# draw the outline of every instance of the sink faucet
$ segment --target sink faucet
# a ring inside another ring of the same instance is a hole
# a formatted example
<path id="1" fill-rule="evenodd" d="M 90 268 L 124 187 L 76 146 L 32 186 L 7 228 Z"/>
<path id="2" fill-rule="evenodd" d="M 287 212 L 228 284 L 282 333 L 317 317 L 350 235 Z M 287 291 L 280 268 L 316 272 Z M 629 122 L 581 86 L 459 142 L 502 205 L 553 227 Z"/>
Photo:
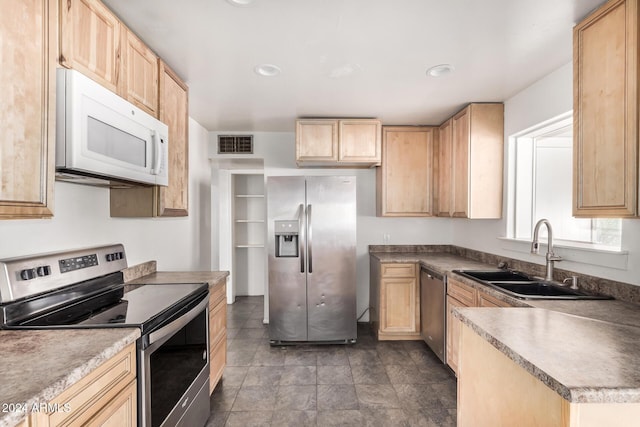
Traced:
<path id="1" fill-rule="evenodd" d="M 546 219 L 540 219 L 536 224 L 534 230 L 531 251 L 532 254 L 539 254 L 539 247 L 538 236 L 540 227 L 544 224 L 547 228 L 548 232 L 548 244 L 546 256 L 546 273 L 545 280 L 552 281 L 553 279 L 553 270 L 555 261 L 562 261 L 562 257 L 555 255 L 553 251 L 553 231 L 550 222 Z"/>

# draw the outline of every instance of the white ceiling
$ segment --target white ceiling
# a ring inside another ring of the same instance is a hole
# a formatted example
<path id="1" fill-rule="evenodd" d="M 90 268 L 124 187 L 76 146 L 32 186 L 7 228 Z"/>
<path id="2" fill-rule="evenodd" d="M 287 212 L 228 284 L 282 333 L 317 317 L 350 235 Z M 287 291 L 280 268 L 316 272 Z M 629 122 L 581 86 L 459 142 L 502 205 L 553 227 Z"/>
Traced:
<path id="1" fill-rule="evenodd" d="M 247 7 L 234 6 L 224 0 L 102 0 L 186 81 L 190 89 L 190 116 L 211 131 L 293 131 L 295 117 L 379 117 L 384 124 L 439 124 L 466 103 L 473 101 L 503 101 L 572 59 L 572 27 L 604 0 L 256 0 Z M 426 68 L 443 63 L 454 64 L 455 73 L 437 79 L 425 76 Z M 267 78 L 259 76 L 252 70 L 261 63 L 275 64 L 283 70 L 279 76 Z"/>

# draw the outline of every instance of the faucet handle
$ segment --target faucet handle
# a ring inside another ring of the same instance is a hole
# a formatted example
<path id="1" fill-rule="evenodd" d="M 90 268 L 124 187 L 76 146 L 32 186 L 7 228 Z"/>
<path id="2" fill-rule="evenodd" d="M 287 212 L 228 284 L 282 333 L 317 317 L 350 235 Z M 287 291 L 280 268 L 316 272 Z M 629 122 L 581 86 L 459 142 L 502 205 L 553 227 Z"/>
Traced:
<path id="1" fill-rule="evenodd" d="M 547 252 L 546 257 L 547 260 L 550 261 L 562 261 L 563 259 L 562 257 L 552 252 Z"/>
<path id="2" fill-rule="evenodd" d="M 570 288 L 573 289 L 578 289 L 578 277 L 575 275 L 570 276 L 572 277 L 566 278 L 564 279 L 562 283 L 564 284 L 568 282 L 570 279 L 571 283 Z"/>

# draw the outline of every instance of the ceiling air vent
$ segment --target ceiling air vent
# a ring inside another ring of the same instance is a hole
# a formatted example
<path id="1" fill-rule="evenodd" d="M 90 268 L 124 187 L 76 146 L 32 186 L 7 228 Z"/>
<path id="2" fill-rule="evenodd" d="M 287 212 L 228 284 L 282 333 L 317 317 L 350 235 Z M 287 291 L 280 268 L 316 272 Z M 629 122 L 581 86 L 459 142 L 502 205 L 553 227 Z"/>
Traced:
<path id="1" fill-rule="evenodd" d="M 253 135 L 218 135 L 218 154 L 253 154 Z"/>

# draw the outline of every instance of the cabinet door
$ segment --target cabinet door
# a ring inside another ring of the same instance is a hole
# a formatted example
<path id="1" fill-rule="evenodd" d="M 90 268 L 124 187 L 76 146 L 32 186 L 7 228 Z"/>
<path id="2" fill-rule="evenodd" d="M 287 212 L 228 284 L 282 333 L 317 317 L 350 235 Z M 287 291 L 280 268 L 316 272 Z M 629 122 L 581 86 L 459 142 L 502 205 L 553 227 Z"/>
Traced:
<path id="1" fill-rule="evenodd" d="M 439 138 L 438 151 L 438 171 L 437 194 L 438 203 L 437 204 L 437 216 L 450 217 L 452 212 L 452 187 L 453 183 L 452 166 L 452 120 L 450 119 L 440 126 L 438 134 Z"/>
<path id="2" fill-rule="evenodd" d="M 0 56 L 3 60 L 0 69 L 0 85 L 3 89 L 0 110 L 0 121 L 2 125 L 0 132 L 0 218 L 28 218 L 49 217 L 53 215 L 53 196 L 55 165 L 54 151 L 55 131 L 55 82 L 57 26 L 57 2 L 48 0 L 21 1 L 3 2 L 0 18 Z"/>
<path id="3" fill-rule="evenodd" d="M 460 337 L 461 321 L 456 318 L 453 314 L 453 309 L 457 307 L 466 307 L 466 305 L 448 295 L 447 294 L 446 313 L 447 322 L 446 335 L 446 362 L 457 376 L 458 359 L 459 355 Z"/>
<path id="4" fill-rule="evenodd" d="M 381 161 L 381 123 L 376 120 L 339 120 L 339 154 L 338 159 L 340 162 L 353 163 L 358 163 L 362 162 L 374 165 L 379 165 Z"/>
<path id="5" fill-rule="evenodd" d="M 416 278 L 415 276 L 410 278 L 382 278 L 381 282 L 380 323 L 380 331 L 386 333 L 412 333 L 419 332 L 419 291 Z"/>
<path id="6" fill-rule="evenodd" d="M 211 394 L 222 377 L 226 363 L 227 336 L 225 331 L 220 340 L 216 343 L 211 351 L 210 360 L 210 394 Z"/>
<path id="7" fill-rule="evenodd" d="M 587 217 L 627 217 L 637 215 L 638 175 L 637 155 L 638 143 L 638 15 L 636 1 L 611 0 L 574 28 L 574 216 Z"/>
<path id="8" fill-rule="evenodd" d="M 337 162 L 338 158 L 338 120 L 298 120 L 296 123 L 296 161 L 300 163 L 319 161 L 330 161 Z"/>
<path id="9" fill-rule="evenodd" d="M 378 216 L 432 216 L 433 128 L 425 127 L 384 127 L 383 132 L 383 164 L 377 171 L 378 176 L 377 183 L 378 192 L 377 196 Z"/>
<path id="10" fill-rule="evenodd" d="M 502 212 L 504 140 L 504 106 L 500 103 L 476 103 L 469 106 L 469 123 L 468 184 L 467 203 L 468 209 L 467 214 L 468 218 L 501 218 Z"/>
<path id="11" fill-rule="evenodd" d="M 124 98 L 153 116 L 158 118 L 158 57 L 142 41 L 125 26 L 121 25 L 122 29 L 123 51 L 123 69 L 124 77 L 122 85 L 123 87 L 122 93 Z M 172 138 L 169 139 L 171 146 Z"/>
<path id="12" fill-rule="evenodd" d="M 158 194 L 158 216 L 188 216 L 188 196 L 189 178 L 188 157 L 189 153 L 188 144 L 188 86 L 161 60 L 160 73 L 160 104 L 159 119 L 169 126 L 169 141 L 170 141 L 168 158 L 169 172 L 169 185 L 165 187 L 157 187 Z"/>
<path id="13" fill-rule="evenodd" d="M 116 93 L 120 93 L 121 86 L 120 39 L 120 23 L 116 16 L 98 0 L 60 0 L 60 64 L 66 67 L 75 69 Z"/>
<path id="14" fill-rule="evenodd" d="M 502 213 L 503 159 L 504 135 L 504 108 L 502 103 L 476 103 L 468 106 L 452 118 L 452 167 L 453 193 L 452 216 L 456 217 L 477 218 L 500 218 Z"/>
<path id="15" fill-rule="evenodd" d="M 453 200 L 451 216 L 456 217 L 467 217 L 468 213 L 469 163 L 470 118 L 469 106 L 452 118 L 452 160 Z"/>

